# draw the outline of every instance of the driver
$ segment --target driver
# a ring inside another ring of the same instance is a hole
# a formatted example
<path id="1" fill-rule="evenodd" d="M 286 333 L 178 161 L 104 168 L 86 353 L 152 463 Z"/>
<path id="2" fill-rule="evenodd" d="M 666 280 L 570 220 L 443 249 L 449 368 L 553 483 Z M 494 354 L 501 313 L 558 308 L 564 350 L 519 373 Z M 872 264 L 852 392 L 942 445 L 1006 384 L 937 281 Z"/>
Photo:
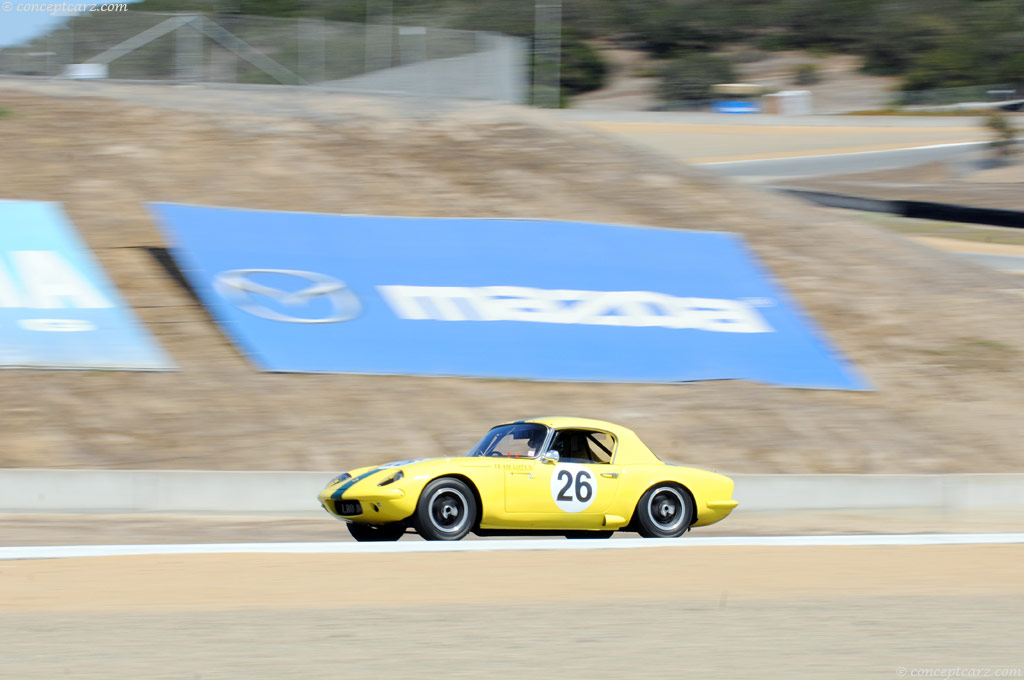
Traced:
<path id="1" fill-rule="evenodd" d="M 543 430 L 539 430 L 532 433 L 527 443 L 527 457 L 534 458 L 539 454 L 539 449 L 543 444 L 545 437 L 545 433 Z"/>

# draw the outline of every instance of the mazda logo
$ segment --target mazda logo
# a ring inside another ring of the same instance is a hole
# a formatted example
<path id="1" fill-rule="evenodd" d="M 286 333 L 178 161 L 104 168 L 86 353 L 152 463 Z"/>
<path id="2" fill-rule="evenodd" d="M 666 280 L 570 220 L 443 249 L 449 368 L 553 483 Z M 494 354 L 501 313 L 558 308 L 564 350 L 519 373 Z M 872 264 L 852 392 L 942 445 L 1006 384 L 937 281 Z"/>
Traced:
<path id="1" fill-rule="evenodd" d="M 362 308 L 358 299 L 345 282 L 320 273 L 295 270 L 261 269 L 238 269 L 219 273 L 214 279 L 213 285 L 217 292 L 240 309 L 254 316 L 275 321 L 295 323 L 330 323 L 351 320 L 360 314 Z M 284 307 L 307 307 L 320 298 L 326 299 L 330 306 L 326 313 L 314 318 L 291 316 L 266 306 L 265 300 L 269 299 Z M 307 283 L 305 287 L 294 291 L 282 290 L 253 279 L 264 274 L 293 277 Z"/>

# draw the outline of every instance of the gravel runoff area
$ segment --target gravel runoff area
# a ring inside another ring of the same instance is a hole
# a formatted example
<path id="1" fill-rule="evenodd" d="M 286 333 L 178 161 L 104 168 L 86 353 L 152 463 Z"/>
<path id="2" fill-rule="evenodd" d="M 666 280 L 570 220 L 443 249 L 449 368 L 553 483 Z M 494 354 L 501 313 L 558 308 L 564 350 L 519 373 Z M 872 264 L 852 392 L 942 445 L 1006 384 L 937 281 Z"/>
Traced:
<path id="1" fill-rule="evenodd" d="M 602 418 L 631 426 L 664 458 L 730 472 L 898 472 L 1021 471 L 1024 467 L 1024 360 L 1024 283 L 803 202 L 735 184 L 536 111 L 474 103 L 350 96 L 284 88 L 233 89 L 0 80 L 0 103 L 14 114 L 0 120 L 0 184 L 4 198 L 59 201 L 138 314 L 182 367 L 177 373 L 10 370 L 0 374 L 0 467 L 235 469 L 331 469 L 435 453 L 459 455 L 492 423 L 525 416 L 558 412 Z M 865 393 L 784 389 L 736 381 L 659 385 L 576 384 L 435 378 L 261 374 L 248 365 L 189 294 L 166 273 L 151 251 L 165 246 L 143 204 L 150 200 L 282 210 L 428 216 L 539 217 L 740 233 L 781 282 L 878 389 Z"/>
<path id="2" fill-rule="evenodd" d="M 1024 581 L 1019 577 L 1024 545 L 976 546 L 785 548 L 713 547 L 593 551 L 371 555 L 185 555 L 13 561 L 0 564 L 0 678 L 37 678 L 193 680 L 367 677 L 471 678 L 603 678 L 692 677 L 813 679 L 918 677 L 948 669 L 966 669 L 970 677 L 1019 677 L 1024 663 L 1019 642 L 1024 636 Z"/>

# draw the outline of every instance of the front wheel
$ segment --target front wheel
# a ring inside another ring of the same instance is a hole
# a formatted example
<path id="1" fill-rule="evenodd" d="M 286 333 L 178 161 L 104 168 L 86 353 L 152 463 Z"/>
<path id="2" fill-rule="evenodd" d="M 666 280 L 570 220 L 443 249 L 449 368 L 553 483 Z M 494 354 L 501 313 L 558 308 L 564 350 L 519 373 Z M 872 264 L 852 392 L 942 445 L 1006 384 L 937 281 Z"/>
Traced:
<path id="1" fill-rule="evenodd" d="M 354 523 L 351 522 L 347 524 L 349 532 L 354 539 L 358 542 L 369 542 L 396 541 L 400 539 L 405 532 L 405 526 L 401 524 L 392 524 L 378 525 Z"/>
<path id="2" fill-rule="evenodd" d="M 449 477 L 444 477 L 432 481 L 426 485 L 421 494 L 413 518 L 413 523 L 416 530 L 425 540 L 460 540 L 473 528 L 476 518 L 476 500 L 468 485 L 460 479 Z"/>
<path id="3" fill-rule="evenodd" d="M 647 538 L 662 538 L 679 537 L 693 524 L 695 512 L 692 499 L 687 491 L 677 485 L 665 483 L 657 485 L 647 490 L 640 499 L 636 511 L 636 527 L 639 534 Z"/>

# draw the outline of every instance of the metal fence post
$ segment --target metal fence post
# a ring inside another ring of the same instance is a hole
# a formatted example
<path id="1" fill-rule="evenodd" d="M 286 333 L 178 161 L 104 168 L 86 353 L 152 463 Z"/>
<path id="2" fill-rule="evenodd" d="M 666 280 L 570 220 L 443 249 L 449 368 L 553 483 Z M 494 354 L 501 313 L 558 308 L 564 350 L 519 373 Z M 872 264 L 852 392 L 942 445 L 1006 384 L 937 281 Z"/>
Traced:
<path id="1" fill-rule="evenodd" d="M 298 75 L 311 84 L 325 81 L 326 55 L 326 33 L 323 18 L 299 18 L 298 23 Z"/>
<path id="2" fill-rule="evenodd" d="M 422 62 L 427 60 L 427 27 L 412 27 L 398 26 L 398 41 L 399 64 L 402 65 Z"/>
<path id="3" fill-rule="evenodd" d="M 365 49 L 365 60 L 364 73 L 389 68 L 393 65 L 392 60 L 393 21 L 392 0 L 366 0 Z"/>
<path id="4" fill-rule="evenodd" d="M 176 44 L 175 51 L 176 61 L 175 78 L 180 81 L 201 81 L 203 77 L 203 36 L 193 22 L 203 22 L 202 15 L 193 15 L 188 21 L 176 29 Z"/>
<path id="5" fill-rule="evenodd" d="M 560 78 L 561 20 L 562 0 L 535 0 L 535 36 L 533 62 L 534 70 L 534 89 L 533 104 L 539 107 L 560 108 Z"/>

